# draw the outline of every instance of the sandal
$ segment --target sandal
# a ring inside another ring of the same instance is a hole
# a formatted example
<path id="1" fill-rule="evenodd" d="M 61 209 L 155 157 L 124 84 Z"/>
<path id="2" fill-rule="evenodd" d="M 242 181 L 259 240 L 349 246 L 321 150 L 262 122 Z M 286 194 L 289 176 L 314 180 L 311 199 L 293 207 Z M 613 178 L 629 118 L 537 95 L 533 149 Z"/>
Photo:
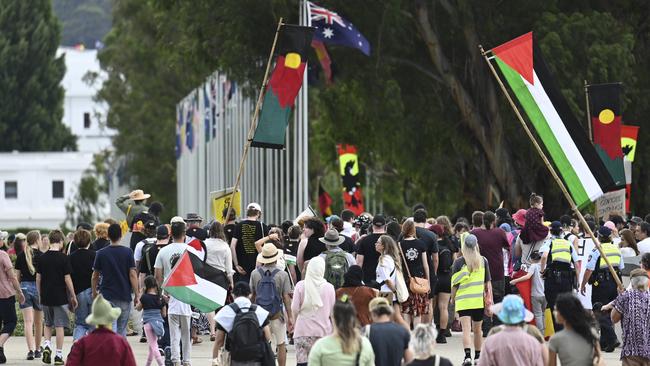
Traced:
<path id="1" fill-rule="evenodd" d="M 216 339 L 216 335 L 212 334 L 210 336 L 210 341 L 214 342 Z"/>
<path id="2" fill-rule="evenodd" d="M 203 341 L 200 337 L 196 336 L 198 337 L 192 339 L 192 343 L 193 345 L 202 343 Z"/>

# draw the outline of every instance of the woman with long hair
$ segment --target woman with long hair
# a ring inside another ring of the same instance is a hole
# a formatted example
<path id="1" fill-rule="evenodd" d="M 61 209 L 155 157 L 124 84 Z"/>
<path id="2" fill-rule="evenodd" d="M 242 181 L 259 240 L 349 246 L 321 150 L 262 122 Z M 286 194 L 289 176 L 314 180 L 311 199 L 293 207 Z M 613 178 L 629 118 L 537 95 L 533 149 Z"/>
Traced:
<path id="1" fill-rule="evenodd" d="M 631 230 L 627 229 L 623 229 L 619 234 L 620 234 L 621 241 L 619 245 L 622 257 L 633 257 L 639 255 L 639 252 L 634 234 Z"/>
<path id="2" fill-rule="evenodd" d="M 427 285 L 429 282 L 429 268 L 427 260 L 427 248 L 425 243 L 416 237 L 416 228 L 413 220 L 409 219 L 402 224 L 402 240 L 399 241 L 399 249 L 403 258 L 402 267 L 409 270 L 405 272 L 412 277 L 425 278 Z M 402 314 L 404 319 L 407 324 L 415 326 L 420 323 L 421 316 L 429 314 L 429 293 L 420 294 L 414 293 L 409 287 L 409 297 L 402 305 Z"/>
<path id="3" fill-rule="evenodd" d="M 563 329 L 552 336 L 549 342 L 549 366 L 553 366 L 557 365 L 557 358 L 559 357 L 561 365 L 596 365 L 600 361 L 601 355 L 599 342 L 599 338 L 593 325 L 594 321 L 593 317 L 584 309 L 579 299 L 571 293 L 563 293 L 558 296 L 555 307 L 555 317 L 558 323 L 563 324 Z"/>
<path id="4" fill-rule="evenodd" d="M 419 324 L 414 329 L 411 334 L 409 345 L 414 357 L 414 359 L 405 366 L 428 366 L 437 364 L 441 366 L 451 366 L 452 364 L 450 360 L 437 355 L 435 355 L 434 348 L 436 336 L 436 331 L 431 324 Z"/>
<path id="5" fill-rule="evenodd" d="M 355 308 L 351 303 L 345 294 L 343 298 L 335 303 L 331 317 L 333 321 L 333 334 L 322 338 L 314 344 L 309 355 L 309 366 L 329 365 L 348 366 L 374 366 L 374 354 L 372 346 L 367 338 L 361 336 L 358 326 Z"/>
<path id="6" fill-rule="evenodd" d="M 458 240 L 454 235 L 450 220 L 447 216 L 440 216 L 436 219 L 437 225 L 441 228 L 437 243 L 438 245 L 438 253 L 439 261 L 437 271 L 437 280 L 435 289 L 431 289 L 434 293 L 434 298 L 433 305 L 438 307 L 439 317 L 437 343 L 446 343 L 446 339 L 449 323 L 449 306 L 451 295 L 451 271 L 453 263 L 457 256 Z"/>
<path id="7" fill-rule="evenodd" d="M 396 242 L 388 235 L 381 235 L 375 245 L 375 249 L 380 255 L 376 271 L 376 281 L 380 285 L 380 292 L 389 293 L 394 293 L 391 299 L 394 311 L 393 316 L 393 321 L 402 325 L 408 330 L 410 330 L 410 326 L 403 318 L 401 314 L 401 306 L 397 299 L 396 292 L 397 271 L 403 273 L 402 264 L 398 247 Z"/>
<path id="8" fill-rule="evenodd" d="M 317 340 L 332 333 L 332 325 L 330 319 L 331 310 L 335 302 L 335 288 L 325 280 L 325 260 L 318 256 L 311 259 L 307 266 L 304 279 L 296 284 L 291 306 L 294 319 L 294 338 L 297 366 L 307 366 L 310 351 Z"/>
<path id="9" fill-rule="evenodd" d="M 305 272 L 306 262 L 319 255 L 326 250 L 325 245 L 320 241 L 318 239 L 324 236 L 325 231 L 325 227 L 322 221 L 314 217 L 310 217 L 305 220 L 304 223 L 303 231 L 297 254 L 297 263 L 301 272 Z"/>
<path id="10" fill-rule="evenodd" d="M 230 247 L 226 242 L 226 238 L 223 224 L 215 220 L 210 225 L 208 234 L 210 236 L 204 241 L 206 248 L 206 264 L 221 271 L 221 285 L 227 286 L 231 289 L 234 287 L 233 276 L 235 272 L 232 263 L 232 253 Z M 210 340 L 214 341 L 216 337 L 215 329 L 216 325 L 214 318 L 214 312 L 206 314 L 209 324 Z M 225 275 L 225 280 L 222 276 Z"/>
<path id="11" fill-rule="evenodd" d="M 471 349 L 471 331 L 475 335 L 473 340 L 475 352 L 474 360 L 479 360 L 482 343 L 482 332 L 481 328 L 484 312 L 492 303 L 491 278 L 487 259 L 481 256 L 476 236 L 469 234 L 463 237 L 461 249 L 462 257 L 455 260 L 452 269 L 452 289 L 451 298 L 455 305 L 455 309 L 459 316 L 461 324 L 463 336 L 464 359 L 462 366 L 472 366 Z"/>
<path id="12" fill-rule="evenodd" d="M 19 304 L 23 317 L 25 338 L 28 348 L 27 360 L 32 360 L 41 357 L 41 351 L 40 347 L 43 328 L 43 314 L 36 286 L 36 269 L 38 257 L 42 254 L 38 247 L 41 245 L 41 236 L 39 232 L 35 230 L 27 233 L 26 238 L 27 244 L 22 252 L 17 255 L 15 267 L 16 276 L 25 297 L 25 303 Z"/>

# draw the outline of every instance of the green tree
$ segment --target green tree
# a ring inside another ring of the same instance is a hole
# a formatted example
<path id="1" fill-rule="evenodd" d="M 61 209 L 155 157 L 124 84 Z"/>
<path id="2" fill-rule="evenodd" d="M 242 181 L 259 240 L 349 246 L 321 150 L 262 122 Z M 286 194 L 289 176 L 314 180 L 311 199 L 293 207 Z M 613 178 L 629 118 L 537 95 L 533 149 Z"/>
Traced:
<path id="1" fill-rule="evenodd" d="M 470 210 L 496 206 L 504 199 L 508 207 L 522 207 L 531 190 L 545 195 L 548 214 L 558 215 L 567 211 L 566 203 L 515 118 L 478 49 L 480 43 L 488 49 L 533 29 L 574 112 L 584 120 L 583 79 L 591 82 L 622 81 L 626 84 L 627 107 L 638 119 L 650 112 L 650 106 L 643 97 L 642 81 L 647 81 L 650 56 L 646 6 L 630 0 L 615 3 L 570 2 L 525 0 L 518 2 L 452 0 L 424 1 L 398 0 L 358 1 L 330 0 L 322 4 L 354 22 L 374 46 L 370 58 L 350 48 L 329 47 L 335 65 L 336 81 L 332 87 L 310 84 L 310 178 L 314 202 L 319 179 L 336 200 L 339 195 L 335 143 L 357 144 L 364 169 L 387 213 L 407 215 L 412 204 L 424 201 L 432 213 L 468 214 Z M 224 1 L 216 8 L 210 0 L 180 2 L 171 0 L 149 1 L 124 0 L 119 2 L 124 25 L 115 27 L 108 44 L 114 44 L 122 54 L 112 60 L 105 58 L 105 68 L 117 71 L 110 78 L 128 87 L 106 99 L 112 107 L 133 109 L 113 112 L 115 118 L 132 119 L 142 109 L 157 108 L 160 127 L 160 141 L 172 140 L 174 118 L 173 105 L 215 67 L 248 85 L 259 85 L 274 30 L 280 16 L 290 23 L 298 22 L 298 0 L 251 1 Z M 133 107 L 130 93 L 147 95 Z M 642 158 L 634 170 L 647 179 Z M 165 146 L 173 172 L 172 141 Z M 650 206 L 650 197 L 638 201 L 640 211 Z M 319 68 L 314 54 L 309 60 L 312 68 Z M 639 156 L 650 155 L 639 146 Z M 127 145 L 121 153 L 133 151 Z M 125 123 L 125 132 L 134 125 Z M 169 99 L 157 98 L 163 92 Z M 640 183 L 638 191 L 647 189 Z"/>
<path id="2" fill-rule="evenodd" d="M 60 27 L 52 12 L 50 0 L 23 1 L 19 0 L 1 0 L 0 5 L 0 89 L 0 136 L 2 136 L 1 151 L 52 151 L 76 149 L 76 139 L 62 122 L 64 91 L 60 84 L 65 72 L 65 65 L 63 56 L 56 57 L 60 36 Z"/>
<path id="3" fill-rule="evenodd" d="M 96 41 L 103 41 L 105 36 L 111 28 L 111 10 L 112 4 L 111 0 L 52 0 L 53 8 L 55 13 L 62 23 L 62 35 L 61 44 L 67 46 L 73 46 L 81 43 L 90 48 L 94 47 Z"/>

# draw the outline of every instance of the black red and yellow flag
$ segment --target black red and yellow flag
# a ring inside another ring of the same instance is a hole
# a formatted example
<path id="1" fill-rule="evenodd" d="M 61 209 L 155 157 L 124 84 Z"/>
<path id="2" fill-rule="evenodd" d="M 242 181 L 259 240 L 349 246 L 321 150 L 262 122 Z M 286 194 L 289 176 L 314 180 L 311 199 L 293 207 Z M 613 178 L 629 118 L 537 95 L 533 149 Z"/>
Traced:
<path id="1" fill-rule="evenodd" d="M 616 187 L 623 187 L 625 184 L 625 176 L 623 162 L 623 152 L 621 148 L 621 126 L 622 122 L 621 103 L 621 83 L 608 83 L 606 84 L 597 84 L 588 86 L 588 93 L 590 105 L 591 120 L 593 132 L 593 142 L 599 156 L 603 162 L 614 181 Z"/>
<path id="2" fill-rule="evenodd" d="M 353 211 L 356 216 L 360 215 L 365 211 L 361 186 L 359 179 L 359 166 L 356 147 L 352 145 L 338 144 L 337 149 L 339 156 L 340 173 L 342 178 L 343 186 L 342 190 L 343 192 L 344 208 Z"/>
<path id="3" fill-rule="evenodd" d="M 274 69 L 267 85 L 261 110 L 260 115 L 251 146 L 278 149 L 284 148 L 285 142 L 285 132 L 295 99 L 302 85 L 303 77 L 307 61 L 307 51 L 310 47 L 314 28 L 284 24 L 279 28 L 278 43 L 275 54 L 277 55 Z"/>

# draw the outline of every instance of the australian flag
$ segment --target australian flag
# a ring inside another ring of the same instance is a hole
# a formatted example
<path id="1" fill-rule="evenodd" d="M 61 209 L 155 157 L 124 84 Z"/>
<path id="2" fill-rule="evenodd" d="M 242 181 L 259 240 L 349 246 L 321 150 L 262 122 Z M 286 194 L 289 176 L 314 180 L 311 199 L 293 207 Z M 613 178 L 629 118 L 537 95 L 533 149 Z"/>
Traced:
<path id="1" fill-rule="evenodd" d="M 327 44 L 332 44 L 350 47 L 358 49 L 366 55 L 370 56 L 370 45 L 366 38 L 354 27 L 354 25 L 334 12 L 309 2 L 307 2 L 311 24 L 315 29 L 313 36 L 313 41 L 321 41 Z"/>

